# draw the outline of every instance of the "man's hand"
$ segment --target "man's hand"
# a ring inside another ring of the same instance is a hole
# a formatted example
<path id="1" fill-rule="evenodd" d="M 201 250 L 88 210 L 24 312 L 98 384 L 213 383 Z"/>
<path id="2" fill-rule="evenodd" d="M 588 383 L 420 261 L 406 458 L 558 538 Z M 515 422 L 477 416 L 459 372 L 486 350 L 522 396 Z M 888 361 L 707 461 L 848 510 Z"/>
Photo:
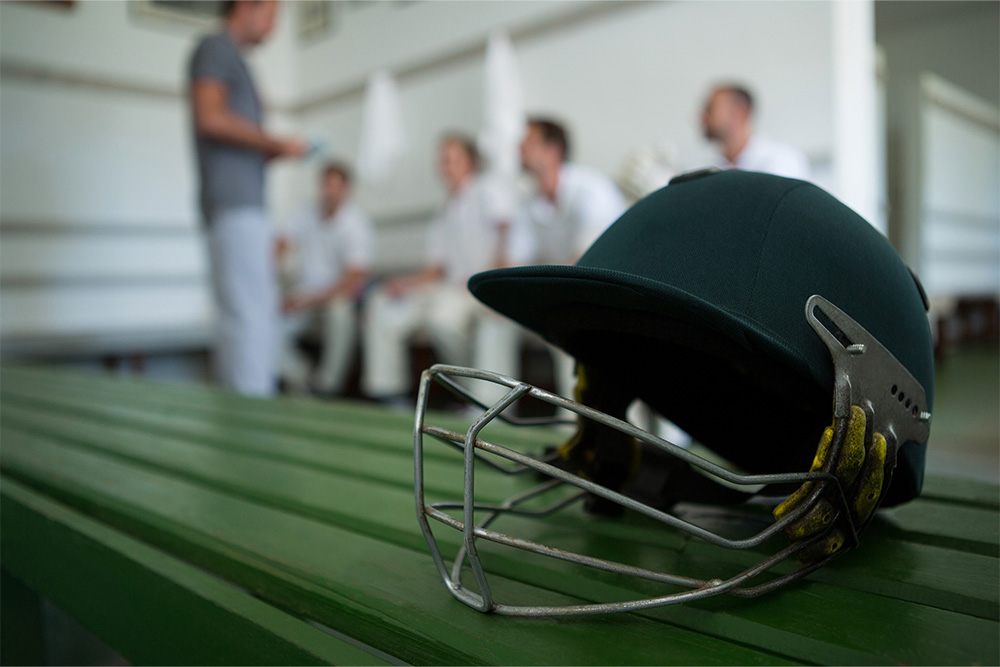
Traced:
<path id="1" fill-rule="evenodd" d="M 292 313 L 310 309 L 316 304 L 316 296 L 306 293 L 297 293 L 289 296 L 284 299 L 282 305 L 282 313 Z"/>
<path id="2" fill-rule="evenodd" d="M 295 158 L 304 156 L 308 150 L 308 144 L 296 138 L 271 138 L 271 148 L 266 153 L 267 159 L 283 158 L 288 157 Z"/>

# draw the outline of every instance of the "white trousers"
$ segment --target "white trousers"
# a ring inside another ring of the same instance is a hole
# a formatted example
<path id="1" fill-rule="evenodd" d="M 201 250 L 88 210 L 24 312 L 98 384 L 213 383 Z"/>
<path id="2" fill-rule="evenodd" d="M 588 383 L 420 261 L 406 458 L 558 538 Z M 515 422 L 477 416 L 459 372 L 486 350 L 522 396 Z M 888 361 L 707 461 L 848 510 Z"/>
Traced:
<path id="1" fill-rule="evenodd" d="M 319 391 L 334 393 L 343 393 L 357 338 L 357 323 L 354 300 L 344 298 L 334 300 L 322 307 L 311 311 L 284 316 L 281 357 L 281 376 L 293 387 L 304 390 L 310 384 Z M 296 338 L 316 323 L 318 318 L 322 334 L 322 344 L 319 363 L 315 371 L 311 370 L 309 362 L 296 346 Z"/>
<path id="2" fill-rule="evenodd" d="M 368 304 L 368 319 L 364 342 L 363 389 L 369 396 L 399 396 L 410 390 L 409 363 L 407 345 L 409 338 L 419 331 L 425 332 L 440 359 L 446 363 L 463 366 L 473 364 L 477 367 L 492 370 L 516 377 L 518 333 L 514 325 L 491 313 L 470 294 L 464 287 L 436 284 L 415 291 L 400 298 L 392 298 L 381 290 L 375 291 Z"/>
<path id="3" fill-rule="evenodd" d="M 268 396 L 274 393 L 276 333 L 278 317 L 278 296 L 274 277 L 272 231 L 266 211 L 258 208 L 241 208 L 225 211 L 210 220 L 207 232 L 212 284 L 216 308 L 214 367 L 217 380 L 222 386 L 246 395 Z"/>

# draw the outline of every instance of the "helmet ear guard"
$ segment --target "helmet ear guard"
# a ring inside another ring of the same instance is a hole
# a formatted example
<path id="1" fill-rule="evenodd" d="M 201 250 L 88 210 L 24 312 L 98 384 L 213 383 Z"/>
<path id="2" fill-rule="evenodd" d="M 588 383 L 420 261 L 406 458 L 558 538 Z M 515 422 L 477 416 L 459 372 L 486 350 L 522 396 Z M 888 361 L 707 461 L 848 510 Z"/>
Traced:
<path id="1" fill-rule="evenodd" d="M 630 398 L 601 389 L 600 383 L 583 368 L 575 402 L 493 372 L 439 365 L 426 370 L 421 379 L 414 438 L 417 517 L 440 575 L 454 597 L 480 611 L 519 616 L 572 615 L 646 609 L 723 594 L 753 598 L 791 583 L 822 566 L 847 546 L 854 547 L 887 491 L 898 447 L 905 442 L 926 443 L 930 425 L 922 387 L 880 343 L 845 313 L 818 295 L 806 303 L 806 319 L 830 351 L 834 368 L 834 421 L 820 442 L 812 468 L 807 472 L 741 475 L 628 423 L 623 416 Z M 536 516 L 550 514 L 585 498 L 593 510 L 629 509 L 727 550 L 756 548 L 783 532 L 790 543 L 755 565 L 725 579 L 700 579 L 665 573 L 555 548 L 493 530 L 490 525 L 505 515 Z M 476 546 L 483 540 L 613 573 L 624 574 L 680 588 L 655 597 L 618 602 L 556 606 L 518 606 L 496 603 Z M 504 411 L 527 396 L 577 414 L 578 429 L 570 440 L 541 460 L 481 438 L 484 429 L 496 419 L 522 425 L 536 425 L 540 421 L 511 418 Z M 728 537 L 668 512 L 676 501 L 727 502 L 751 497 L 763 485 L 795 485 L 799 488 L 774 510 L 774 522 L 750 536 Z M 424 434 L 463 452 L 463 500 L 428 503 L 425 498 Z M 426 397 L 432 380 L 485 410 L 463 433 L 427 424 Z M 477 462 L 508 474 L 540 474 L 546 481 L 498 503 L 477 502 L 475 484 Z M 446 563 L 429 522 L 430 518 L 462 533 L 461 545 L 451 565 Z M 507 393 L 490 407 L 478 401 L 457 380 L 488 382 L 505 388 Z M 766 580 L 759 577 L 795 554 L 802 563 L 797 569 Z M 467 567 L 472 570 L 479 592 L 462 584 L 462 574 Z M 719 482 L 752 490 L 738 493 Z M 602 404 L 608 411 L 597 410 L 586 403 Z M 537 504 L 554 496 L 544 507 Z M 447 512 L 460 510 L 460 518 Z"/>
<path id="2" fill-rule="evenodd" d="M 807 482 L 774 510 L 775 519 L 780 519 L 797 506 L 812 503 L 812 510 L 785 530 L 786 534 L 793 543 L 823 531 L 829 534 L 820 547 L 806 550 L 798 556 L 805 563 L 839 551 L 847 539 L 857 547 L 858 536 L 869 523 L 890 485 L 898 449 L 905 443 L 925 444 L 928 438 L 931 414 L 925 410 L 926 396 L 923 387 L 874 337 L 837 307 L 819 295 L 814 295 L 806 303 L 806 319 L 831 352 L 835 370 L 834 423 L 824 431 L 811 470 L 831 472 L 836 475 L 848 501 L 846 514 Z"/>

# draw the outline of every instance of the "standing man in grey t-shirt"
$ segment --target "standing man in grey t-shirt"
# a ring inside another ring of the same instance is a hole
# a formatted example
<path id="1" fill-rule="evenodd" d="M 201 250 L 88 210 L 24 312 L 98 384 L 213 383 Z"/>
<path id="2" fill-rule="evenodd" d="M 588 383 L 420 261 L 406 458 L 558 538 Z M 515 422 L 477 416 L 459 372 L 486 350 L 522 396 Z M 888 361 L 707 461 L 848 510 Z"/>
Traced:
<path id="1" fill-rule="evenodd" d="M 265 164 L 271 158 L 303 156 L 307 147 L 300 140 L 273 136 L 263 130 L 261 102 L 242 52 L 263 42 L 274 28 L 278 5 L 276 0 L 239 0 L 225 4 L 223 32 L 205 37 L 197 47 L 190 61 L 190 89 L 200 185 L 200 207 L 207 230 L 213 287 L 217 310 L 217 326 L 214 362 L 218 380 L 224 386 L 249 395 L 270 395 L 274 390 L 278 314 L 277 291 L 274 283 L 272 232 L 264 201 Z"/>

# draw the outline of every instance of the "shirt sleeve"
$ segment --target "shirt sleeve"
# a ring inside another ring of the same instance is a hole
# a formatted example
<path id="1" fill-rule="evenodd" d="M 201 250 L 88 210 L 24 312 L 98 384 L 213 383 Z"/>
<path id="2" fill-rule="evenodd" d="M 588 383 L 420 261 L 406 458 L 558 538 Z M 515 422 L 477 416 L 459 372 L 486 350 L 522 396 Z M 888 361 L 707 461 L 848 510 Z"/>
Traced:
<path id="1" fill-rule="evenodd" d="M 192 83 L 202 79 L 212 79 L 229 85 L 232 68 L 231 55 L 228 51 L 224 42 L 216 36 L 208 36 L 201 41 L 192 56 L 190 63 L 190 79 Z"/>
<path id="2" fill-rule="evenodd" d="M 537 252 L 537 241 L 535 235 L 534 227 L 528 214 L 524 207 L 516 207 L 513 212 L 507 237 L 507 258 L 514 266 L 531 264 L 535 259 Z"/>
<path id="3" fill-rule="evenodd" d="M 510 179 L 505 178 L 499 175 L 492 174 L 481 178 L 483 208 L 486 222 L 494 226 L 510 222 L 515 214 L 517 198 L 516 184 Z"/>
<path id="4" fill-rule="evenodd" d="M 363 211 L 355 210 L 352 215 L 347 251 L 345 256 L 347 268 L 369 269 L 373 262 L 375 250 L 375 231 L 370 219 Z"/>
<path id="5" fill-rule="evenodd" d="M 429 266 L 440 265 L 445 265 L 446 259 L 447 243 L 445 225 L 445 221 L 442 216 L 437 216 L 431 223 L 428 229 L 426 237 L 426 252 L 427 262 Z"/>
<path id="6" fill-rule="evenodd" d="M 809 162 L 804 153 L 795 148 L 789 146 L 772 157 L 771 172 L 777 175 L 804 180 L 809 180 L 810 176 Z"/>
<path id="7" fill-rule="evenodd" d="M 624 197 L 615 184 L 602 175 L 595 175 L 594 181 L 591 186 L 582 188 L 578 211 L 579 225 L 577 237 L 574 241 L 576 256 L 582 255 L 598 237 L 620 217 L 627 207 Z"/>
<path id="8" fill-rule="evenodd" d="M 308 226 L 309 218 L 312 213 L 309 208 L 299 208 L 285 223 L 283 229 L 279 230 L 279 237 L 295 244 L 300 244 Z"/>

